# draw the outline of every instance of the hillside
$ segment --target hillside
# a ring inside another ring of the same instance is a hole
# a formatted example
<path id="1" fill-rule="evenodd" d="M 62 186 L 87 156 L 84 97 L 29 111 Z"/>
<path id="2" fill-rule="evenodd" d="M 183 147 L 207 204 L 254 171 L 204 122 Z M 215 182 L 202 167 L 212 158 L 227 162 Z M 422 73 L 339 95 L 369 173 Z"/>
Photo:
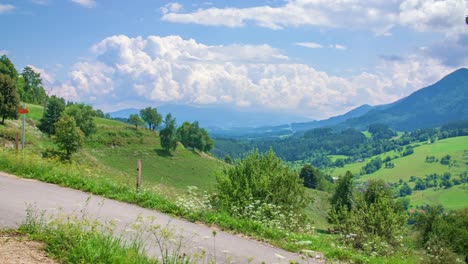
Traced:
<path id="1" fill-rule="evenodd" d="M 347 120 L 348 119 L 358 117 L 363 115 L 371 110 L 377 108 L 366 104 L 353 109 L 350 111 L 344 114 L 336 116 L 323 120 L 309 122 L 301 123 L 292 123 L 291 126 L 294 131 L 303 131 L 321 127 L 330 126 L 336 125 Z"/>
<path id="2" fill-rule="evenodd" d="M 84 148 L 73 157 L 74 162 L 85 166 L 87 172 L 96 175 L 104 174 L 111 177 L 113 181 L 125 184 L 127 186 L 135 186 L 136 164 L 137 160 L 142 160 L 142 171 L 143 187 L 165 195 L 169 197 L 174 197 L 186 192 L 188 186 L 197 186 L 200 192 L 211 190 L 215 182 L 215 175 L 223 170 L 227 164 L 206 154 L 188 150 L 179 144 L 176 150 L 169 155 L 161 149 L 158 133 L 141 128 L 137 129 L 133 126 L 113 120 L 101 118 L 95 118 L 98 131 L 87 140 Z M 54 145 L 50 138 L 44 135 L 35 127 L 42 116 L 42 107 L 34 105 L 28 105 L 29 112 L 27 119 L 26 153 L 32 153 L 38 157 L 47 148 L 53 148 Z M 315 226 L 319 229 L 326 229 L 328 225 L 325 212 L 329 206 L 327 193 L 311 190 L 307 190 L 314 202 L 307 207 L 307 214 L 314 219 Z M 20 130 L 20 120 L 8 120 L 6 126 L 0 126 L 0 144 L 12 149 L 16 132 Z"/>
<path id="3" fill-rule="evenodd" d="M 142 129 L 137 130 L 132 126 L 111 120 L 96 118 L 98 131 L 85 148 L 87 152 L 98 160 L 99 162 L 108 167 L 119 171 L 131 176 L 135 175 L 136 161 L 142 159 L 142 176 L 145 181 L 149 181 L 153 183 L 158 183 L 179 188 L 184 188 L 188 186 L 197 186 L 204 189 L 210 187 L 214 182 L 215 173 L 221 171 L 225 164 L 205 154 L 186 150 L 180 143 L 175 151 L 170 156 L 162 150 L 157 133 Z"/>
<path id="4" fill-rule="evenodd" d="M 383 160 L 388 156 L 392 158 L 393 168 L 387 168 L 383 167 L 375 172 L 360 176 L 358 181 L 363 182 L 372 179 L 382 179 L 387 182 L 395 184 L 402 180 L 408 183 L 411 188 L 414 188 L 414 183 L 410 178 L 414 177 L 423 179 L 428 175 L 436 173 L 442 175 L 445 173 L 450 173 L 452 178 L 467 174 L 468 168 L 468 136 L 459 137 L 444 139 L 431 144 L 425 144 L 418 146 L 414 145 L 414 153 L 403 157 L 399 157 L 401 153 L 396 151 L 386 152 L 382 154 L 371 157 L 359 162 L 348 164 L 341 168 L 336 168 L 328 171 L 333 177 L 339 177 L 349 170 L 355 175 L 359 175 L 362 167 L 372 159 L 379 157 Z M 428 188 L 423 191 L 414 191 L 410 197 L 412 205 L 420 205 L 424 203 L 438 203 L 449 209 L 458 209 L 468 207 L 468 190 L 466 184 L 458 185 L 450 188 Z M 451 157 L 449 165 L 444 165 L 439 162 L 441 158 L 449 154 Z M 426 157 L 433 156 L 439 161 L 435 162 L 427 162 Z M 399 158 L 393 159 L 396 155 Z"/>
<path id="5" fill-rule="evenodd" d="M 172 155 L 168 155 L 161 149 L 159 137 L 156 133 L 141 128 L 137 130 L 133 126 L 109 119 L 95 118 L 97 129 L 97 133 L 87 140 L 83 149 L 76 158 L 79 162 L 102 167 L 107 170 L 114 171 L 117 178 L 133 184 L 134 182 L 136 163 L 138 159 L 142 159 L 142 172 L 143 184 L 153 185 L 158 184 L 184 189 L 188 186 L 196 186 L 207 189 L 214 181 L 215 172 L 220 172 L 225 164 L 207 155 L 187 150 L 181 144 Z M 47 148 L 54 146 L 50 138 L 42 134 L 34 125 L 38 123 L 42 115 L 42 107 L 28 104 L 26 146 L 26 150 L 31 152 L 40 153 Z M 0 145 L 13 147 L 16 133 L 21 131 L 20 120 L 15 121 L 7 120 L 7 126 L 0 126 Z"/>
<path id="6" fill-rule="evenodd" d="M 421 89 L 383 109 L 374 109 L 359 117 L 350 119 L 338 125 L 337 128 L 343 128 L 352 127 L 363 130 L 367 129 L 368 125 L 374 123 L 381 123 L 386 124 L 395 129 L 401 131 L 408 131 L 416 129 L 437 127 L 449 122 L 454 121 L 468 119 L 468 89 L 468 69 L 462 68 L 445 77 L 431 86 Z"/>

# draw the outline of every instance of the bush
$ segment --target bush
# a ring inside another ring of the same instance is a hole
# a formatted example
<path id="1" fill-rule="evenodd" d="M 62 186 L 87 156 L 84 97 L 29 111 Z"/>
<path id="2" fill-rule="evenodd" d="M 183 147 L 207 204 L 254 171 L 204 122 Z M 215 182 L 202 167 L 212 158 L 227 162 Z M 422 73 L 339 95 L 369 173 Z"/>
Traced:
<path id="1" fill-rule="evenodd" d="M 252 211 L 264 213 L 274 211 L 274 213 L 267 215 L 273 219 L 282 215 L 296 214 L 300 215 L 308 202 L 302 182 L 298 175 L 288 167 L 284 166 L 281 160 L 271 150 L 266 154 L 262 155 L 255 151 L 253 152 L 233 167 L 229 167 L 224 170 L 222 174 L 217 176 L 216 190 L 217 192 L 216 202 L 217 206 L 235 215 L 242 216 L 246 216 L 246 210 L 248 209 L 250 216 Z"/>
<path id="2" fill-rule="evenodd" d="M 420 235 L 420 243 L 426 250 L 426 254 L 432 259 L 438 259 L 442 261 L 448 258 L 452 258 L 453 253 L 460 254 L 464 259 L 468 258 L 468 209 L 456 211 L 445 212 L 443 207 L 439 205 L 425 207 L 423 212 L 418 215 L 417 218 L 416 227 Z"/>
<path id="3" fill-rule="evenodd" d="M 398 203 L 394 201 L 392 193 L 383 181 L 370 181 L 365 193 L 353 193 L 353 201 L 351 209 L 347 211 L 347 206 L 343 206 L 339 209 L 332 210 L 330 214 L 330 218 L 335 219 L 336 229 L 340 231 L 344 242 L 373 255 L 388 255 L 394 253 L 396 248 L 403 242 L 405 232 L 406 220 L 406 215 L 403 209 Z"/>

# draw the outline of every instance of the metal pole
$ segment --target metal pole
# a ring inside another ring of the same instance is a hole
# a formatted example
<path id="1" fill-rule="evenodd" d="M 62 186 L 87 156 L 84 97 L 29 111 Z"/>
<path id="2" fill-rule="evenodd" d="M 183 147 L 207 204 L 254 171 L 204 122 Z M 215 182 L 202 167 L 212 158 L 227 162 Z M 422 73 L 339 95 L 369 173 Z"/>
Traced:
<path id="1" fill-rule="evenodd" d="M 26 114 L 23 114 L 22 127 L 22 150 L 24 150 L 25 142 L 25 126 Z M 26 104 L 24 101 L 23 105 L 23 109 L 26 109 Z"/>

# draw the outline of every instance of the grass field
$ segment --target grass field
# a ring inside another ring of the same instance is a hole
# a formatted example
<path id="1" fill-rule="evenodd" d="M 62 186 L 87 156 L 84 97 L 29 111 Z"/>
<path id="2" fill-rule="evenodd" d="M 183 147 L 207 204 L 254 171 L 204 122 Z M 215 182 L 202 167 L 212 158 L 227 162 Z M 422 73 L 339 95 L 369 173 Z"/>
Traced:
<path id="1" fill-rule="evenodd" d="M 410 155 L 393 159 L 391 162 L 395 164 L 394 168 L 388 169 L 383 167 L 379 170 L 371 174 L 361 176 L 358 181 L 366 181 L 372 179 L 382 179 L 388 182 L 397 182 L 401 179 L 408 182 L 411 176 L 422 178 L 429 174 L 435 173 L 442 174 L 449 171 L 455 178 L 460 174 L 468 171 L 468 136 L 439 140 L 432 144 L 423 144 L 414 148 L 414 153 Z M 441 189 L 435 190 L 432 188 L 422 191 L 414 191 L 410 198 L 412 205 L 433 204 L 440 204 L 449 209 L 459 209 L 468 207 L 468 188 L 461 186 L 456 186 L 448 189 Z M 383 159 L 388 156 L 392 157 L 400 155 L 395 151 L 391 151 L 366 159 L 362 162 L 349 164 L 345 165 L 344 168 L 337 168 L 330 171 L 331 175 L 338 177 L 344 174 L 347 170 L 351 171 L 354 175 L 359 175 L 362 167 L 373 158 L 380 156 Z M 434 156 L 439 160 L 447 154 L 451 156 L 451 161 L 450 165 L 443 165 L 439 162 L 429 163 L 425 162 L 427 156 Z M 410 183 L 410 187 L 414 187 L 414 183 Z"/>
<path id="2" fill-rule="evenodd" d="M 440 189 L 434 190 L 434 188 L 430 188 L 423 191 L 416 191 L 410 196 L 411 204 L 414 205 L 420 206 L 424 204 L 439 204 L 443 205 L 445 209 L 453 210 L 462 209 L 468 206 L 468 185 L 460 185 L 447 189 Z"/>
<path id="3" fill-rule="evenodd" d="M 451 138 L 438 141 L 432 144 L 425 144 L 418 147 L 414 148 L 414 153 L 411 155 L 393 160 L 395 167 L 391 169 L 387 169 L 383 168 L 371 174 L 362 176 L 360 180 L 377 179 L 375 178 L 383 179 L 388 182 L 397 182 L 400 178 L 407 181 L 412 176 L 420 177 L 422 178 L 429 174 L 435 173 L 442 174 L 445 172 L 449 172 L 454 176 L 464 172 L 468 170 L 467 164 L 468 158 L 468 136 Z M 425 162 L 426 156 L 434 156 L 440 160 L 444 156 L 448 154 L 452 156 L 450 165 L 443 165 L 439 162 L 429 163 Z"/>
<path id="4" fill-rule="evenodd" d="M 211 187 L 215 180 L 215 173 L 221 171 L 226 164 L 205 154 L 187 150 L 180 143 L 176 150 L 170 154 L 166 152 L 161 148 L 158 134 L 149 130 L 140 128 L 137 131 L 134 126 L 127 125 L 120 122 L 100 118 L 96 118 L 98 131 L 91 141 L 86 147 L 87 152 L 98 160 L 99 162 L 108 167 L 121 172 L 129 176 L 131 182 L 133 181 L 136 174 L 136 164 L 137 160 L 142 160 L 142 172 L 143 184 L 161 184 L 180 188 L 184 188 L 188 186 L 196 186 L 206 190 Z"/>
<path id="5" fill-rule="evenodd" d="M 414 153 L 408 156 L 393 159 L 391 162 L 395 164 L 395 167 L 391 169 L 382 168 L 374 173 L 362 176 L 360 180 L 377 179 L 375 178 L 383 179 L 388 182 L 396 182 L 400 179 L 407 180 L 412 176 L 423 177 L 428 174 L 449 172 L 455 175 L 468 170 L 466 162 L 468 162 L 468 136 L 439 140 L 432 144 L 424 144 L 414 148 Z M 331 175 L 337 177 L 343 175 L 349 170 L 355 175 L 359 175 L 362 167 L 372 159 L 380 156 L 383 159 L 388 156 L 392 157 L 399 156 L 398 151 L 391 151 L 368 158 L 361 162 L 348 164 L 341 168 L 336 168 L 331 171 Z M 434 156 L 439 159 L 448 154 L 452 156 L 452 164 L 449 166 L 440 164 L 439 162 L 429 163 L 425 162 L 426 156 Z"/>

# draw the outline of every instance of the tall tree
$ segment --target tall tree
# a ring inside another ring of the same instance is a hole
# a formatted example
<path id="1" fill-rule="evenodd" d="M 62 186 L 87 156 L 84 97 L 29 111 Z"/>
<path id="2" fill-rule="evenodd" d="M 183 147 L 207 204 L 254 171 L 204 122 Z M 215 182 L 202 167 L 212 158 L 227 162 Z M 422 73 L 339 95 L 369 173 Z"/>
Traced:
<path id="1" fill-rule="evenodd" d="M 138 129 L 138 126 L 143 126 L 144 124 L 144 122 L 141 117 L 137 114 L 131 114 L 129 117 L 128 122 L 131 124 L 135 125 L 135 128 Z"/>
<path id="2" fill-rule="evenodd" d="M 39 126 L 38 126 L 41 131 L 50 135 L 55 134 L 55 124 L 59 119 L 62 113 L 65 109 L 65 102 L 63 98 L 56 97 L 55 95 L 54 95 L 49 98 L 43 117 L 41 118 Z"/>
<path id="3" fill-rule="evenodd" d="M 336 211 L 341 210 L 342 207 L 345 207 L 348 211 L 351 210 L 353 203 L 353 197 L 354 189 L 352 180 L 353 176 L 351 172 L 347 171 L 345 175 L 338 180 L 334 195 L 332 196 L 331 201 L 332 208 Z"/>
<path id="4" fill-rule="evenodd" d="M 60 117 L 59 121 L 55 124 L 55 128 L 56 134 L 54 140 L 58 146 L 60 150 L 64 152 L 64 158 L 68 160 L 71 159 L 72 154 L 78 151 L 82 147 L 84 139 L 84 135 L 77 125 L 74 118 L 65 114 Z"/>
<path id="5" fill-rule="evenodd" d="M 8 76 L 15 82 L 18 77 L 18 73 L 16 69 L 13 64 L 6 55 L 2 55 L 0 58 L 0 74 L 3 74 Z"/>
<path id="6" fill-rule="evenodd" d="M 21 75 L 24 80 L 24 86 L 20 88 L 20 96 L 22 101 L 35 104 L 44 104 L 47 98 L 46 92 L 43 87 L 42 80 L 40 77 L 40 73 L 36 73 L 31 67 L 28 66 L 23 69 Z"/>
<path id="7" fill-rule="evenodd" d="M 140 111 L 140 115 L 142 118 L 147 124 L 149 129 L 154 131 L 162 122 L 162 116 L 158 113 L 156 108 L 146 107 L 147 108 L 143 109 Z"/>
<path id="8" fill-rule="evenodd" d="M 176 149 L 177 145 L 177 138 L 176 123 L 176 119 L 172 117 L 173 116 L 169 113 L 166 117 L 164 121 L 165 126 L 160 132 L 160 140 L 162 148 L 166 151 L 169 152 Z"/>
<path id="9" fill-rule="evenodd" d="M 202 135 L 202 139 L 204 144 L 203 143 L 203 148 L 200 150 L 207 153 L 208 152 L 212 150 L 214 146 L 214 142 L 209 136 L 208 132 L 203 128 L 201 128 L 200 131 Z"/>
<path id="10" fill-rule="evenodd" d="M 177 130 L 177 135 L 181 143 L 187 148 L 191 147 L 190 140 L 190 133 L 192 129 L 192 126 L 189 122 L 185 121 Z"/>
<path id="11" fill-rule="evenodd" d="M 65 109 L 65 113 L 75 119 L 76 123 L 84 134 L 86 135 L 84 136 L 89 136 L 97 131 L 96 126 L 94 118 L 96 114 L 96 113 L 92 108 L 91 106 L 83 104 L 71 104 Z"/>
<path id="12" fill-rule="evenodd" d="M 322 177 L 321 173 L 318 169 L 314 167 L 309 164 L 305 164 L 303 168 L 301 169 L 299 177 L 302 178 L 304 182 L 304 186 L 308 188 L 317 189 L 317 188 Z"/>
<path id="13" fill-rule="evenodd" d="M 208 152 L 212 149 L 214 144 L 212 139 L 209 137 L 208 132 L 204 129 L 199 127 L 199 123 L 197 121 L 190 123 L 186 121 L 177 129 L 177 134 L 180 141 L 186 148 L 190 148 L 200 150 L 198 151 Z"/>
<path id="14" fill-rule="evenodd" d="M 18 119 L 19 98 L 16 87 L 14 82 L 8 75 L 0 74 L 0 112 L 1 120 L 0 124 L 4 124 L 5 119 Z"/>

